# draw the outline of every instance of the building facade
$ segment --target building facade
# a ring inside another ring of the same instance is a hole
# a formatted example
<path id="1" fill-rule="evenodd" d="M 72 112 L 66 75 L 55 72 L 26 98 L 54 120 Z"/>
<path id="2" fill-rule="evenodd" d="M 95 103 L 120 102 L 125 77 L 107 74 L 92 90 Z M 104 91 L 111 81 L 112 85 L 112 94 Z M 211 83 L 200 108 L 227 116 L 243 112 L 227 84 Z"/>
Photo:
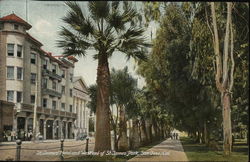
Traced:
<path id="1" fill-rule="evenodd" d="M 36 121 L 36 132 L 42 135 L 44 139 L 74 138 L 74 123 L 77 117 L 77 112 L 74 108 L 73 93 L 74 83 L 73 85 L 74 67 L 74 63 L 78 61 L 74 57 L 60 58 L 56 58 L 50 53 L 42 50 L 42 43 L 35 39 L 27 32 L 32 26 L 19 17 L 13 14 L 0 18 L 0 100 L 15 103 L 12 127 L 7 127 L 18 134 L 21 139 L 25 133 L 33 130 L 33 122 L 35 107 L 37 112 Z"/>
<path id="2" fill-rule="evenodd" d="M 90 100 L 88 93 L 86 84 L 83 78 L 81 77 L 74 77 L 73 80 L 74 84 L 73 95 L 74 109 L 76 110 L 77 114 L 77 118 L 75 122 L 75 128 L 74 132 L 75 136 L 76 139 L 82 136 L 83 134 L 88 135 L 89 135 L 89 124 L 90 110 L 87 106 L 87 104 Z"/>

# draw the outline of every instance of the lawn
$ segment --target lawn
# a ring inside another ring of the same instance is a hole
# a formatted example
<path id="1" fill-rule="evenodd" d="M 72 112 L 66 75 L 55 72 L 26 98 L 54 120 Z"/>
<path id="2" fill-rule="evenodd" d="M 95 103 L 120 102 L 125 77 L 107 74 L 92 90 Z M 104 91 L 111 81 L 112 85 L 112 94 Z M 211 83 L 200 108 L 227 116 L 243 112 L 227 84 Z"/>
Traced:
<path id="1" fill-rule="evenodd" d="M 223 151 L 222 150 L 216 151 L 212 151 L 207 147 L 203 144 L 198 144 L 193 142 L 190 138 L 186 137 L 182 137 L 181 140 L 184 150 L 187 156 L 189 161 L 220 161 L 239 162 L 248 162 L 248 146 L 245 141 L 240 140 L 236 140 L 231 156 L 227 156 L 227 157 L 223 155 Z M 220 142 L 220 148 L 222 148 L 222 144 Z"/>

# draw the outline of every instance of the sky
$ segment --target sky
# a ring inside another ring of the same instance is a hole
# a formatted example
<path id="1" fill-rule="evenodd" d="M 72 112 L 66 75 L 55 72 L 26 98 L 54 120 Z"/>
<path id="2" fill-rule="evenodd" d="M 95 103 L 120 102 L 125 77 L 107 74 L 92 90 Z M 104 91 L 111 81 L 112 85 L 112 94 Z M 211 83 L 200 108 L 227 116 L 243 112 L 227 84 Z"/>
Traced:
<path id="1" fill-rule="evenodd" d="M 58 32 L 60 31 L 60 27 L 66 25 L 62 22 L 61 18 L 67 14 L 68 8 L 63 1 L 48 1 L 14 0 L 0 0 L 0 17 L 2 17 L 14 13 L 32 25 L 32 28 L 27 32 L 29 33 L 43 44 L 42 48 L 46 51 L 50 52 L 54 55 L 61 55 L 62 50 L 56 46 L 56 40 L 59 40 Z M 85 57 L 77 58 L 79 61 L 75 64 L 74 75 L 83 77 L 87 85 L 88 86 L 96 83 L 97 63 L 92 57 L 95 52 L 94 50 L 88 50 Z M 144 79 L 136 74 L 136 65 L 134 59 L 127 60 L 122 53 L 115 52 L 112 57 L 109 61 L 110 68 L 121 69 L 127 66 L 130 74 L 135 78 L 138 79 L 138 87 L 141 88 L 145 85 Z M 150 38 L 150 33 L 152 29 L 154 39 L 156 31 L 157 25 L 151 22 L 145 34 L 146 37 Z M 78 2 L 81 4 L 85 14 L 88 12 L 85 9 L 87 5 L 87 2 Z M 141 3 L 140 1 L 135 3 Z"/>

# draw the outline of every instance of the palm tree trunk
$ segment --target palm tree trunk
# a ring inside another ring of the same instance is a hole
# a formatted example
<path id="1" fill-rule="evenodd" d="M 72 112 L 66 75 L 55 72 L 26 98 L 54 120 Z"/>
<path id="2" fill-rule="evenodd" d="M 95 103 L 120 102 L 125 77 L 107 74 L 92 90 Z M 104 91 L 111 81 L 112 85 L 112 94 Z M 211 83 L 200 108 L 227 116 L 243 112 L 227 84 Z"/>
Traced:
<path id="1" fill-rule="evenodd" d="M 138 119 L 133 119 L 133 123 L 131 135 L 131 143 L 130 147 L 133 151 L 134 150 L 140 146 L 139 137 L 139 132 L 138 127 L 139 129 L 138 124 Z"/>
<path id="2" fill-rule="evenodd" d="M 125 115 L 125 108 L 124 106 L 120 106 L 120 121 L 119 126 L 120 124 L 119 131 L 119 138 L 120 136 L 118 143 L 118 150 L 121 151 L 127 151 L 128 149 L 128 144 L 127 129 L 127 125 Z"/>
<path id="3" fill-rule="evenodd" d="M 96 119 L 96 125 L 95 144 L 94 151 L 104 151 L 111 150 L 111 142 L 110 127 L 109 106 L 110 86 L 110 76 L 107 55 L 104 53 L 100 53 L 102 54 L 99 54 L 98 62 L 97 75 L 97 98 Z"/>

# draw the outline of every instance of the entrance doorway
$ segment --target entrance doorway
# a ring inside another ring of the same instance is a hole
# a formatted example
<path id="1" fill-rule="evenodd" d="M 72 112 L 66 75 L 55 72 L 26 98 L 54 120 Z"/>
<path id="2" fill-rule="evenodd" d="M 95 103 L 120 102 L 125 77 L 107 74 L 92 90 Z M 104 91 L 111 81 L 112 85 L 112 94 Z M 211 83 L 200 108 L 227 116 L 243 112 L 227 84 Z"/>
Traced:
<path id="1" fill-rule="evenodd" d="M 39 129 L 40 134 L 44 136 L 44 121 L 45 120 L 41 119 L 40 118 Z"/>
<path id="2" fill-rule="evenodd" d="M 53 139 L 53 120 L 47 120 L 46 125 L 46 139 Z"/>
<path id="3" fill-rule="evenodd" d="M 68 137 L 69 139 L 72 138 L 72 123 L 70 121 L 68 124 Z"/>
<path id="4" fill-rule="evenodd" d="M 25 117 L 18 117 L 17 120 L 17 133 L 18 139 L 25 140 Z"/>

